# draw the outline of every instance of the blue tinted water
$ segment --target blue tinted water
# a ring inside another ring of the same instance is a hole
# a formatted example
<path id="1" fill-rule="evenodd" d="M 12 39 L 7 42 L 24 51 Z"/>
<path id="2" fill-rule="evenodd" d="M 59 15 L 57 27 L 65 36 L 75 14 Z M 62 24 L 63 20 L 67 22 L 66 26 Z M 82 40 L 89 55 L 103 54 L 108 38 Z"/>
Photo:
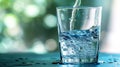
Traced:
<path id="1" fill-rule="evenodd" d="M 74 30 L 65 32 L 61 32 L 59 36 L 59 39 L 61 51 L 62 58 L 66 59 L 69 58 L 73 58 L 71 59 L 78 58 L 95 58 L 97 55 L 98 50 L 99 36 L 99 27 L 95 26 L 97 27 L 93 27 L 89 29 L 85 30 Z"/>

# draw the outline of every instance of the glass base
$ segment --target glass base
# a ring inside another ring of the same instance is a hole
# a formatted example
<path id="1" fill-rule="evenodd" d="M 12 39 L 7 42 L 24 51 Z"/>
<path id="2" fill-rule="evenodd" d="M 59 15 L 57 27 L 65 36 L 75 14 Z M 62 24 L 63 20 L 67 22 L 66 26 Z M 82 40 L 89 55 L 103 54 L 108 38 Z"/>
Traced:
<path id="1" fill-rule="evenodd" d="M 74 64 L 87 63 L 97 63 L 98 62 L 98 58 L 82 58 L 84 59 L 72 58 L 73 59 L 69 58 L 62 58 L 62 63 L 65 64 L 69 64 L 67 63 Z"/>

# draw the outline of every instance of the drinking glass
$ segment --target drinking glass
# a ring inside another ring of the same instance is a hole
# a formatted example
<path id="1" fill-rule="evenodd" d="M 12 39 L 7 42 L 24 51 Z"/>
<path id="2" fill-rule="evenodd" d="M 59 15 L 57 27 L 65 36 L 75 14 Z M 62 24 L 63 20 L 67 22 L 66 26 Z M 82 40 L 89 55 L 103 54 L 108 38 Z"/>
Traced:
<path id="1" fill-rule="evenodd" d="M 97 63 L 98 59 L 99 46 L 100 36 L 101 20 L 102 7 L 57 7 L 58 26 L 58 33 L 60 50 L 61 62 L 64 63 Z"/>

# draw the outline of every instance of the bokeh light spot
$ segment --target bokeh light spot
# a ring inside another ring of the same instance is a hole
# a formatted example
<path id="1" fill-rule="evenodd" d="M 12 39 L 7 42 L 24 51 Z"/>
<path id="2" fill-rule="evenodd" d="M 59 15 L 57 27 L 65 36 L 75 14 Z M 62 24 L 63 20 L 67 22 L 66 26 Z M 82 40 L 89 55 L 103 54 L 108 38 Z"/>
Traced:
<path id="1" fill-rule="evenodd" d="M 24 2 L 26 1 L 20 0 L 15 0 L 14 4 L 13 5 L 13 9 L 17 12 L 21 12 L 27 7 L 24 7 L 28 4 Z"/>
<path id="2" fill-rule="evenodd" d="M 39 15 L 40 11 L 39 7 L 36 5 L 28 5 L 25 10 L 24 12 L 26 16 L 31 17 L 35 17 Z"/>
<path id="3" fill-rule="evenodd" d="M 8 14 L 4 17 L 4 21 L 5 25 L 9 28 L 15 28 L 13 27 L 17 26 L 18 20 L 16 16 L 12 14 Z"/>
<path id="4" fill-rule="evenodd" d="M 7 28 L 6 30 L 7 34 L 13 37 L 17 37 L 22 35 L 23 33 L 20 27 L 18 26 L 17 26 L 13 28 Z"/>
<path id="5" fill-rule="evenodd" d="M 0 20 L 3 20 L 3 16 L 4 17 L 6 13 L 1 7 L 0 12 Z"/>
<path id="6" fill-rule="evenodd" d="M 45 25 L 50 28 L 56 27 L 57 21 L 57 20 L 56 16 L 52 15 L 53 14 L 49 14 L 45 16 L 44 21 Z"/>
<path id="7" fill-rule="evenodd" d="M 23 42 L 24 41 L 18 40 L 12 40 L 12 39 L 8 37 L 4 39 L 3 39 L 1 43 L 0 43 L 2 47 L 0 50 L 2 49 L 4 51 L 0 51 L 1 52 L 5 51 L 6 52 L 23 52 L 27 49 L 26 48 Z"/>
<path id="8" fill-rule="evenodd" d="M 57 48 L 57 42 L 53 39 L 48 39 L 45 44 L 47 50 L 50 51 L 55 51 Z"/>
<path id="9" fill-rule="evenodd" d="M 47 1 L 45 0 L 34 0 L 36 4 L 45 6 L 46 8 L 47 4 Z"/>
<path id="10" fill-rule="evenodd" d="M 36 41 L 33 45 L 32 51 L 39 54 L 43 54 L 47 52 L 44 45 L 41 41 Z"/>

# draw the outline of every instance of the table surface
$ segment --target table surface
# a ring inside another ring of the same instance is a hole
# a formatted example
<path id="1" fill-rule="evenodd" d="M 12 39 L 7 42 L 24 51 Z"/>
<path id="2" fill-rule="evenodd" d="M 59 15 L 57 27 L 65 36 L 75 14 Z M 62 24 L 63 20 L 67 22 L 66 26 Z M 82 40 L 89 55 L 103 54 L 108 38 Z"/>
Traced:
<path id="1" fill-rule="evenodd" d="M 99 56 L 99 63 L 95 64 L 61 64 L 59 63 L 60 57 L 59 52 L 55 52 L 53 53 L 43 54 L 27 53 L 12 53 L 0 54 L 0 67 L 120 67 L 120 54 L 114 54 L 100 53 Z"/>

